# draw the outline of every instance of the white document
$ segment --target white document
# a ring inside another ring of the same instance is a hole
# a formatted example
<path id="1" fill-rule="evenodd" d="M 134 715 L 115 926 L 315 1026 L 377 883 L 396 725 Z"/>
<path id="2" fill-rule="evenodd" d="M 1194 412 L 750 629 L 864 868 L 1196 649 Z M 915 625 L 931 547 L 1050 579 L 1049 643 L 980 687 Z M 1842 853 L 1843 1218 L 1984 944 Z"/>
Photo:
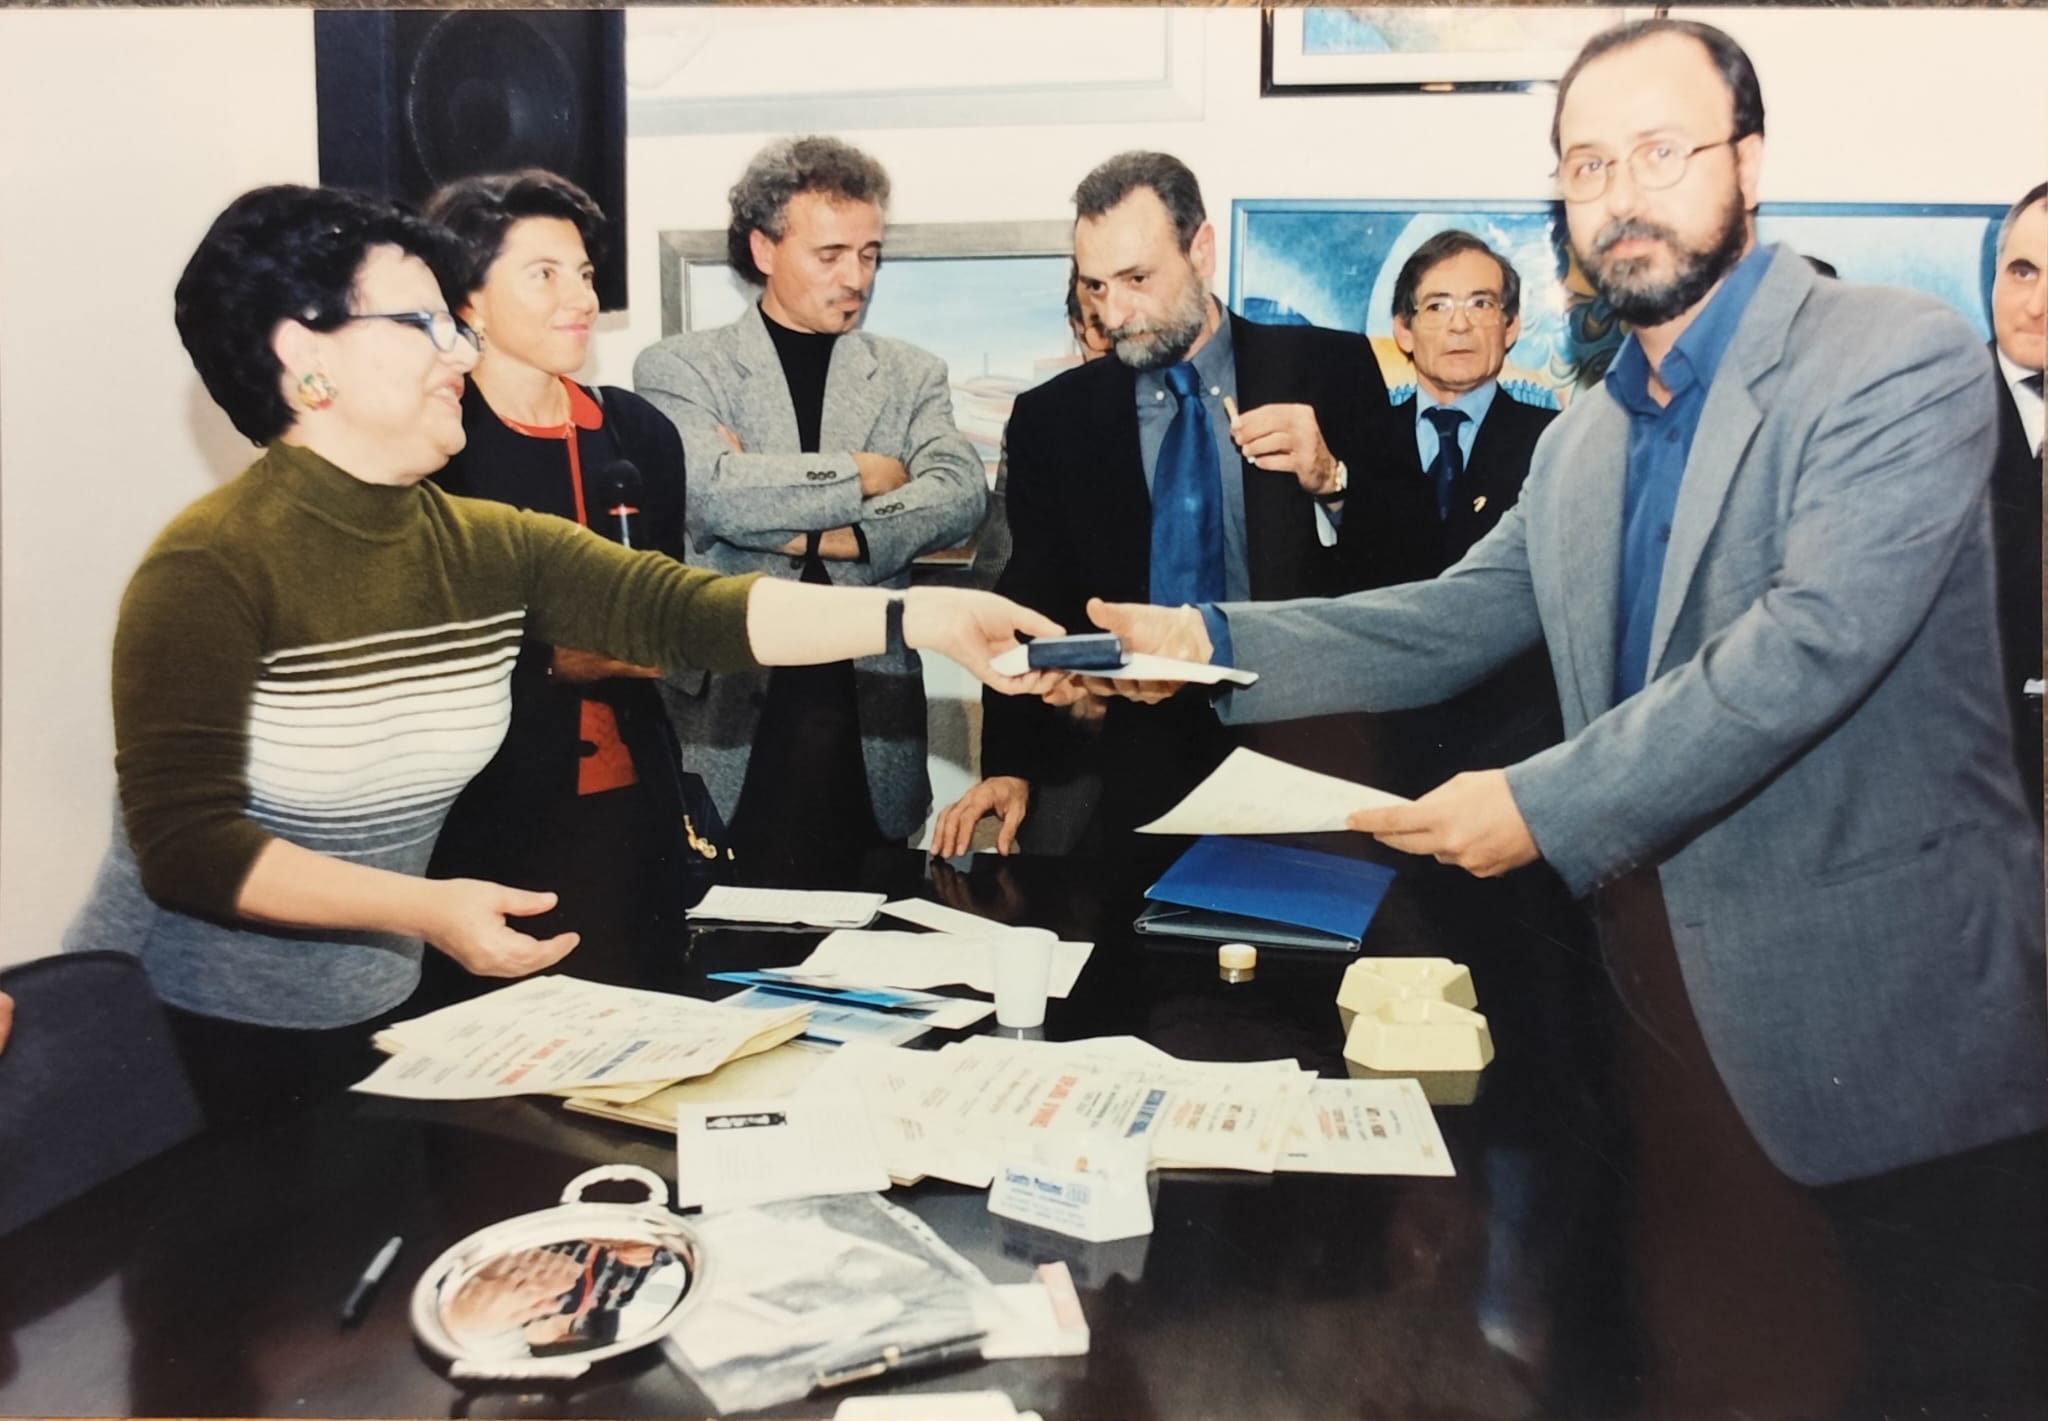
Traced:
<path id="1" fill-rule="evenodd" d="M 994 992 L 994 937 L 1005 929 L 981 921 L 983 936 L 842 929 L 829 934 L 793 972 L 808 978 L 827 977 L 850 984 L 922 990 L 959 982 L 978 992 Z M 1054 946 L 1049 993 L 1054 998 L 1067 998 L 1093 950 L 1089 942 L 1060 942 Z"/>
<path id="2" fill-rule="evenodd" d="M 1456 1173 L 1432 1110 L 1418 1083 L 1411 1079 L 1318 1080 L 1296 1122 L 1278 1167 L 1283 1171 L 1380 1175 L 1452 1176 Z"/>
<path id="3" fill-rule="evenodd" d="M 1248 686 L 1257 682 L 1257 673 L 1230 667 L 1135 653 L 1127 656 L 1120 667 L 1079 669 L 1071 674 L 1107 680 L 1146 680 L 1208 685 L 1226 683 Z M 990 665 L 999 675 L 1014 676 L 1029 675 L 1028 648 L 1020 646 L 991 659 Z"/>
<path id="4" fill-rule="evenodd" d="M 762 1049 L 756 1038 L 794 1035 L 809 1009 L 795 1000 L 782 1012 L 750 1012 L 692 998 L 551 975 L 526 979 L 491 994 L 389 1027 L 377 1036 L 379 1046 L 397 1053 L 353 1089 L 368 1093 L 418 1099 L 478 1099 L 567 1090 L 575 1087 L 676 1081 L 704 1075 L 746 1049 Z"/>
<path id="5" fill-rule="evenodd" d="M 992 920 L 927 900 L 912 898 L 885 903 L 880 910 L 883 914 L 940 932 L 970 936 L 984 934 L 1002 926 Z"/>
<path id="6" fill-rule="evenodd" d="M 688 918 L 749 923 L 801 925 L 827 928 L 863 926 L 872 920 L 887 896 L 879 893 L 753 888 L 714 885 L 697 905 L 688 911 Z"/>
<path id="7" fill-rule="evenodd" d="M 1229 1067 L 1177 1061 L 1172 1069 L 1159 1068 L 1145 1078 L 1165 1084 L 1171 1092 L 1170 1103 L 1152 1137 L 1154 1164 L 1160 1167 L 1223 1168 L 1269 1173 L 1277 1168 L 1291 1128 L 1311 1096 L 1316 1077 L 1289 1060 Z"/>
<path id="8" fill-rule="evenodd" d="M 852 1092 L 865 1101 L 871 1124 L 887 1170 L 893 1181 L 909 1185 L 929 1176 L 980 1190 L 991 1183 L 993 1164 L 979 1145 L 936 1134 L 910 1115 L 911 1105 L 940 1057 L 935 1053 L 853 1042 L 841 1047 L 800 1093 L 833 1095 Z"/>
<path id="9" fill-rule="evenodd" d="M 1140 827 L 1139 832 L 1189 835 L 1212 834 L 1277 834 L 1343 830 L 1351 812 L 1411 802 L 1388 792 L 1311 771 L 1240 747 L 1166 814 Z"/>
<path id="10" fill-rule="evenodd" d="M 786 1097 L 704 1104 L 685 1103 L 677 1106 L 677 1207 L 701 1205 L 708 1211 L 821 1195 L 883 1191 L 891 1186 L 862 1102 L 851 1095 L 811 1092 Z"/>

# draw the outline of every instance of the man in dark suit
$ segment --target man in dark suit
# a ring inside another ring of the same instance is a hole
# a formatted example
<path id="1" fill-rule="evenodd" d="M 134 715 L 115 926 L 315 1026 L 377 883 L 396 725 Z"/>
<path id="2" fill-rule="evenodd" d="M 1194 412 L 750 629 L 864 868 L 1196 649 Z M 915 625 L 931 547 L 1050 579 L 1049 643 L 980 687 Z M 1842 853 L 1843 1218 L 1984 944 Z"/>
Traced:
<path id="1" fill-rule="evenodd" d="M 2048 182 L 2034 187 L 2011 208 L 2001 224 L 1992 296 L 1993 354 L 2006 397 L 1999 402 L 1999 445 L 1990 486 L 2004 690 L 2013 714 L 2015 758 L 2037 826 L 2043 817 L 2042 701 L 2024 694 L 2025 682 L 2042 677 L 2042 587 L 2043 368 L 2048 362 Z"/>
<path id="2" fill-rule="evenodd" d="M 1340 554 L 1355 570 L 1350 585 L 1364 587 L 1433 578 L 1463 557 L 1517 501 L 1538 439 L 1558 411 L 1522 402 L 1499 385 L 1499 374 L 1520 330 L 1521 279 L 1513 265 L 1473 233 L 1448 228 L 1419 244 L 1397 274 L 1391 303 L 1395 340 L 1414 365 L 1417 394 L 1395 407 L 1391 477 L 1376 482 L 1351 504 L 1340 539 Z M 1546 656 L 1536 647 L 1466 694 L 1436 706 L 1381 718 L 1390 749 L 1376 782 L 1402 793 L 1419 794 L 1461 770 L 1513 762 L 1562 739 L 1562 724 Z"/>
<path id="3" fill-rule="evenodd" d="M 1254 324 L 1224 312 L 1207 290 L 1215 267 L 1215 239 L 1193 173 L 1165 153 L 1125 153 L 1103 163 L 1076 189 L 1075 253 L 1082 299 L 1099 313 L 1117 357 L 1084 364 L 1018 397 L 1007 431 L 1007 507 L 1014 549 L 997 587 L 1078 631 L 1087 628 L 1083 602 L 1092 595 L 1195 600 L 1206 591 L 1266 601 L 1345 589 L 1335 543 L 1347 500 L 1383 475 L 1388 397 L 1368 341 L 1353 333 Z M 1099 727 L 1036 701 L 983 699 L 982 780 L 936 820 L 931 849 L 940 856 L 964 852 L 981 817 L 1000 817 L 999 850 L 1009 852 L 1029 806 L 1031 787 L 1097 758 L 1104 769 L 1101 826 L 1113 836 L 1157 816 L 1218 763 L 1232 745 L 1201 692 L 1154 707 L 1111 705 Z M 1412 533 L 1435 537 L 1435 514 L 1422 521 L 1419 510 Z"/>

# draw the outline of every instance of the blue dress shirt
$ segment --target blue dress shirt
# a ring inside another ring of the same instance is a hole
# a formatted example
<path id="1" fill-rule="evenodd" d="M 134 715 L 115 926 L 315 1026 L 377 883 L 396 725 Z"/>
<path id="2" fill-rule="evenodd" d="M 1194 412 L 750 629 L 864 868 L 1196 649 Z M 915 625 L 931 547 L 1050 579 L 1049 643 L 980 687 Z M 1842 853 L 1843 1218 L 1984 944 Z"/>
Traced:
<path id="1" fill-rule="evenodd" d="M 1614 698 L 1617 703 L 1641 690 L 1648 679 L 1648 654 L 1664 563 L 1683 475 L 1709 389 L 1741 317 L 1770 263 L 1770 250 L 1759 245 L 1739 263 L 1666 355 L 1658 373 L 1672 399 L 1660 407 L 1649 395 L 1650 365 L 1634 333 L 1627 338 L 1605 377 L 1606 390 L 1629 417 L 1618 606 Z"/>

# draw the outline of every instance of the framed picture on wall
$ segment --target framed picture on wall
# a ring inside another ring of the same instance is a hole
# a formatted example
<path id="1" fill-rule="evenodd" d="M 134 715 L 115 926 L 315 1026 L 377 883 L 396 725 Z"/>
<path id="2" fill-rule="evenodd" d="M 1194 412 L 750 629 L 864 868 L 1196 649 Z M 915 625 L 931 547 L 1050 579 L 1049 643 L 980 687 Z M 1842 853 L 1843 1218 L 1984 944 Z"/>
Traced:
<path id="1" fill-rule="evenodd" d="M 884 258 L 862 327 L 870 333 L 902 340 L 943 358 L 949 371 L 956 424 L 982 456 L 991 490 L 995 485 L 1003 431 L 1015 396 L 1080 361 L 1065 313 L 1071 249 L 1071 223 L 1058 221 L 889 225 L 884 232 Z M 737 276 L 727 263 L 724 229 L 662 231 L 659 238 L 664 336 L 729 324 L 758 298 L 758 290 Z M 920 564 L 973 565 L 976 545 L 920 559 Z M 1005 545 L 998 508 L 985 526 L 978 543 Z"/>
<path id="2" fill-rule="evenodd" d="M 1275 200 L 1240 200 L 1233 204 L 1230 288 L 1232 307 L 1251 320 L 1303 323 L 1357 331 L 1372 337 L 1394 402 L 1413 392 L 1413 371 L 1392 339 L 1392 289 L 1401 265 L 1423 240 L 1449 227 L 1472 231 L 1509 259 L 1523 280 L 1520 335 L 1501 377 L 1518 398 L 1559 407 L 1603 375 L 1626 333 L 1571 259 L 1559 203 L 1525 201 Z M 1758 211 L 1759 240 L 1782 243 L 1832 265 L 1843 280 L 1914 288 L 1949 303 L 1988 340 L 1988 302 L 2001 207 L 1975 205 L 1766 203 Z"/>
<path id="3" fill-rule="evenodd" d="M 1586 40 L 1614 23 L 1655 15 L 1657 7 L 1474 6 L 1320 7 L 1266 8 L 1263 12 L 1261 94 L 1268 95 L 1405 91 L 1411 92 L 1514 91 L 1555 84 Z"/>

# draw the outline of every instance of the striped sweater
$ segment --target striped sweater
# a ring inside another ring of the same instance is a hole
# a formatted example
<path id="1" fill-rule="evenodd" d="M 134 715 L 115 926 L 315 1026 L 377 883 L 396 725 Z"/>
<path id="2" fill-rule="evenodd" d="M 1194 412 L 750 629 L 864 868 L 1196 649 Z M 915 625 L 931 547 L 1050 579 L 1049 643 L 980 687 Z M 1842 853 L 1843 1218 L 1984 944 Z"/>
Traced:
<path id="1" fill-rule="evenodd" d="M 370 866 L 420 873 L 452 800 L 496 750 L 509 719 L 509 677 L 523 635 L 599 650 L 635 663 L 728 670 L 754 667 L 744 627 L 748 579 L 716 577 L 655 554 L 633 554 L 564 520 L 446 494 L 428 482 L 402 488 L 365 484 L 304 449 L 275 443 L 241 476 L 186 508 L 157 539 L 126 590 L 115 641 L 113 680 L 117 776 L 124 822 L 66 947 L 116 947 L 139 953 L 161 997 L 189 1011 L 263 1025 L 324 1028 L 365 1020 L 404 1000 L 417 982 L 421 942 L 385 933 L 259 928 L 235 918 L 235 902 L 254 859 L 273 836 Z"/>

